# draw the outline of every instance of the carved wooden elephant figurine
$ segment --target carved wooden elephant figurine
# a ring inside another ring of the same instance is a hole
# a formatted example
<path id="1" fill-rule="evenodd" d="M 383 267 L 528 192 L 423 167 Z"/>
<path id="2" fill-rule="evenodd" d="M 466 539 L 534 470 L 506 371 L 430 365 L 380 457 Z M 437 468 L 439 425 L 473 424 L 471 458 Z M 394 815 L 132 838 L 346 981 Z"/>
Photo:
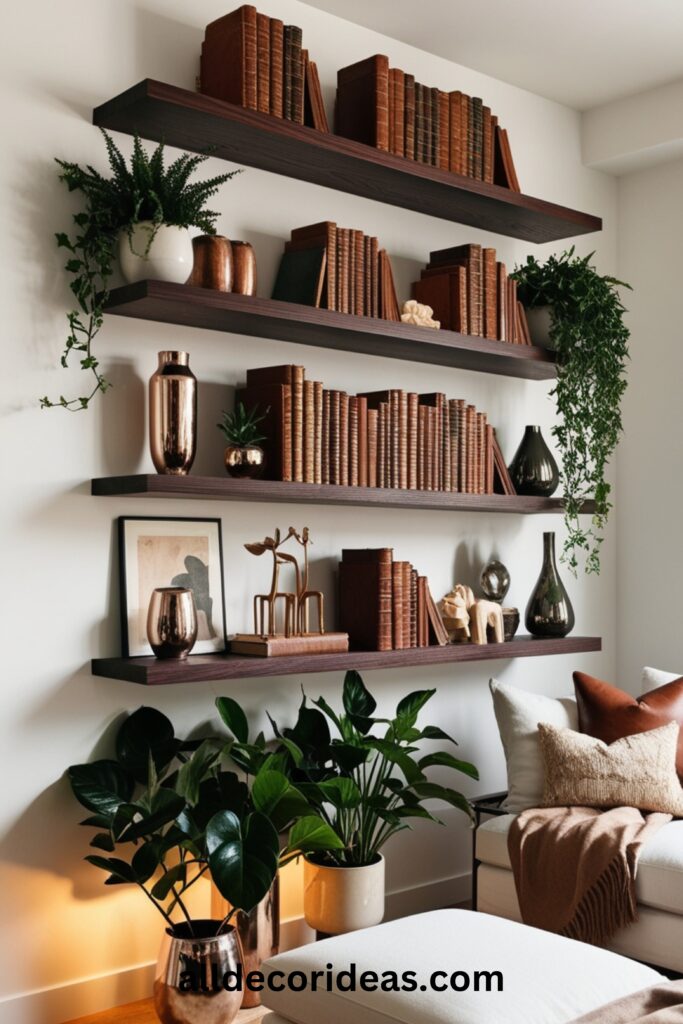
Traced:
<path id="1" fill-rule="evenodd" d="M 475 601 L 469 610 L 471 640 L 473 644 L 484 645 L 488 643 L 487 627 L 492 627 L 494 634 L 494 642 L 499 643 L 504 642 L 504 628 L 502 607 L 498 603 L 482 599 Z"/>

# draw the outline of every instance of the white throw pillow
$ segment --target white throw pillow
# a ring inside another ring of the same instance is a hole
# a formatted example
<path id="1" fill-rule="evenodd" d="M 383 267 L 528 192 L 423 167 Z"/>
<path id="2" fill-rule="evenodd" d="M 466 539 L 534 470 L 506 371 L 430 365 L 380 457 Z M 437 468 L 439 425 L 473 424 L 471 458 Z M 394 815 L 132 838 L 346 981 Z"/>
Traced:
<path id="1" fill-rule="evenodd" d="M 538 722 L 545 722 L 560 728 L 578 730 L 578 713 L 575 699 L 571 697 L 558 699 L 525 691 L 507 684 L 491 679 L 489 684 L 493 700 L 495 714 L 506 759 L 508 782 L 508 795 L 503 807 L 510 813 L 519 813 L 525 809 L 542 806 L 544 783 L 544 772 L 538 728 Z"/>
<path id="2" fill-rule="evenodd" d="M 680 679 L 683 673 L 674 673 L 644 666 L 641 679 L 642 685 L 641 693 L 646 693 L 661 686 L 665 685 L 675 680 Z"/>

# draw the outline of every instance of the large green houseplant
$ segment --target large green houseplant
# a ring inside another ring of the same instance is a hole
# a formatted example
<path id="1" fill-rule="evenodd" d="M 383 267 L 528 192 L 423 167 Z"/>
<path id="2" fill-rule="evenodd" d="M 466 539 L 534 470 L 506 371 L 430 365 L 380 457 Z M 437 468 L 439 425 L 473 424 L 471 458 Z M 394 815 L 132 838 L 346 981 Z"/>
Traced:
<path id="1" fill-rule="evenodd" d="M 582 258 L 575 256 L 573 248 L 542 263 L 532 256 L 511 275 L 517 282 L 519 298 L 528 310 L 548 309 L 550 346 L 557 352 L 558 373 L 557 382 L 551 393 L 555 399 L 560 420 L 551 430 L 560 450 L 565 520 L 567 532 L 562 558 L 576 575 L 580 555 L 585 556 L 585 571 L 599 573 L 601 544 L 611 505 L 606 470 L 622 431 L 621 402 L 626 386 L 625 373 L 628 356 L 629 331 L 624 322 L 625 309 L 618 289 L 631 287 L 609 275 L 601 275 L 591 263 L 594 253 Z M 584 527 L 580 518 L 581 507 L 587 499 L 594 499 L 595 507 L 590 527 Z"/>
<path id="2" fill-rule="evenodd" d="M 189 246 L 190 267 L 185 273 L 185 279 L 191 268 L 190 228 L 197 228 L 207 234 L 215 234 L 218 213 L 205 206 L 222 184 L 240 171 L 228 172 L 203 181 L 191 181 L 192 175 L 208 156 L 183 154 L 167 166 L 164 160 L 164 144 L 159 144 L 150 156 L 136 137 L 129 165 L 110 136 L 102 129 L 111 174 L 108 178 L 92 167 L 58 159 L 59 177 L 71 192 L 81 192 L 85 207 L 73 216 L 75 231 L 56 233 L 57 245 L 67 251 L 66 270 L 73 277 L 69 284 L 78 305 L 67 314 L 68 333 L 60 365 L 66 369 L 72 356 L 78 358 L 80 365 L 93 379 L 86 393 L 72 399 L 42 397 L 42 408 L 60 407 L 74 412 L 85 409 L 98 392 L 104 392 L 111 386 L 101 372 L 93 347 L 94 339 L 101 327 L 111 278 L 117 256 L 147 261 L 163 228 L 188 233 L 184 243 Z M 158 269 L 145 275 L 160 276 Z"/>

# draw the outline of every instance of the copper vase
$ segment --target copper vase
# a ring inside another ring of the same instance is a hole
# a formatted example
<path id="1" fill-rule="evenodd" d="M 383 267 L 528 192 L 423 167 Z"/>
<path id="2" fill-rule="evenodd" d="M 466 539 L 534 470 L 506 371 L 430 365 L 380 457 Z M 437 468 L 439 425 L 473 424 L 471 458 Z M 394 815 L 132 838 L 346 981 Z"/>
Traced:
<path id="1" fill-rule="evenodd" d="M 178 924 L 165 932 L 158 960 L 154 985 L 154 1007 L 161 1024 L 230 1024 L 239 1011 L 243 993 L 227 989 L 223 984 L 226 974 L 234 975 L 239 971 L 241 961 L 239 941 L 234 927 L 228 927 L 220 935 L 216 934 L 220 921 L 193 920 L 190 927 L 186 923 Z"/>
<path id="2" fill-rule="evenodd" d="M 255 295 L 257 287 L 256 260 L 254 250 L 250 243 L 232 240 L 231 242 L 233 259 L 233 292 L 245 295 Z"/>
<path id="3" fill-rule="evenodd" d="M 225 447 L 224 458 L 225 468 L 229 475 L 238 478 L 259 478 L 265 469 L 266 459 L 264 450 L 259 445 L 238 445 L 232 444 Z"/>
<path id="4" fill-rule="evenodd" d="M 161 474 L 186 475 L 190 470 L 195 457 L 197 428 L 197 381 L 189 366 L 189 354 L 184 352 L 163 351 L 158 354 L 159 366 L 149 381 L 149 416 L 150 450 L 155 469 Z"/>
<path id="5" fill-rule="evenodd" d="M 280 899 L 279 876 L 276 875 L 270 890 L 253 910 L 247 913 L 241 910 L 237 911 L 234 920 L 239 937 L 245 978 L 252 971 L 260 970 L 262 962 L 279 953 L 280 931 Z M 231 907 L 213 885 L 212 890 L 212 914 L 217 917 L 225 917 Z M 260 1005 L 261 997 L 257 991 L 252 991 L 245 986 L 242 995 L 242 1008 L 251 1008 Z"/>
<path id="6" fill-rule="evenodd" d="M 194 256 L 192 273 L 188 283 L 194 286 L 228 292 L 232 291 L 233 277 L 233 264 L 232 245 L 228 238 L 218 235 L 201 235 L 192 239 Z"/>
<path id="7" fill-rule="evenodd" d="M 148 611 L 147 624 L 147 634 L 150 645 L 157 658 L 182 660 L 186 658 L 196 642 L 198 629 L 196 607 L 192 590 L 180 587 L 155 588 L 152 594 Z"/>

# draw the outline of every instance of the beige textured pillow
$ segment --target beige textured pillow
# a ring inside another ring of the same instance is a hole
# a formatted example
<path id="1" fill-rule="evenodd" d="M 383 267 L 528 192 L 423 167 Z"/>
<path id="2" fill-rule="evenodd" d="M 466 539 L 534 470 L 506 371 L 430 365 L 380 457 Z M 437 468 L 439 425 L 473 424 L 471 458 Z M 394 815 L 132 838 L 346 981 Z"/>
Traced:
<path id="1" fill-rule="evenodd" d="M 659 728 L 620 739 L 608 745 L 591 736 L 539 722 L 539 736 L 545 771 L 545 783 L 543 801 L 545 806 L 632 807 L 642 810 L 657 811 L 683 818 L 683 791 L 676 772 L 676 758 L 679 724 L 672 722 Z"/>

